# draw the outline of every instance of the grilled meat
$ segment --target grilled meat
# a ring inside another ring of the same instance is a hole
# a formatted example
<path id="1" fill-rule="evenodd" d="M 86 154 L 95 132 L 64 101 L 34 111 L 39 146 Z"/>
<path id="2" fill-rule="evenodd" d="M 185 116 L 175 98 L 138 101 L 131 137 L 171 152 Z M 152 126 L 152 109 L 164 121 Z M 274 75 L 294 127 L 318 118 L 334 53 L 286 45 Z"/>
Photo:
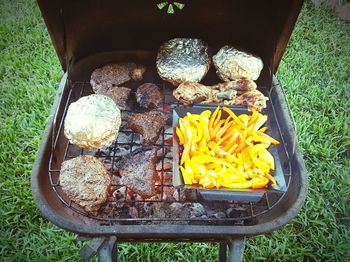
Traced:
<path id="1" fill-rule="evenodd" d="M 156 165 L 157 159 L 156 148 L 151 150 L 143 151 L 139 151 L 133 152 L 125 156 L 118 164 L 118 169 L 121 176 L 120 182 L 131 189 L 142 197 L 147 198 L 153 196 L 155 193 L 154 183 L 157 176 Z"/>
<path id="2" fill-rule="evenodd" d="M 266 108 L 266 101 L 268 101 L 268 98 L 263 95 L 260 91 L 256 90 L 253 90 L 246 92 L 237 97 L 234 102 L 234 105 L 239 105 L 246 106 L 250 108 L 254 108 L 260 111 L 264 108 Z"/>
<path id="3" fill-rule="evenodd" d="M 111 179 L 104 165 L 95 157 L 88 155 L 83 155 L 63 162 L 61 168 L 59 180 L 63 192 L 68 196 L 70 200 L 81 206 L 86 211 L 94 214 L 98 211 L 100 207 L 107 199 L 108 188 L 111 182 Z"/>
<path id="4" fill-rule="evenodd" d="M 195 103 L 199 103 L 209 101 L 208 104 L 209 102 L 214 100 L 213 97 L 214 90 L 211 87 L 203 85 L 198 83 L 190 82 L 185 82 L 181 84 L 173 91 L 173 96 L 178 100 L 185 105 L 191 105 Z"/>
<path id="5" fill-rule="evenodd" d="M 131 89 L 124 87 L 111 87 L 104 93 L 100 93 L 107 96 L 113 99 L 114 103 L 115 102 L 119 109 L 124 110 L 126 109 L 126 103 L 128 98 L 131 91 Z"/>
<path id="6" fill-rule="evenodd" d="M 212 89 L 216 89 L 222 91 L 224 91 L 235 90 L 237 93 L 239 95 L 247 91 L 255 90 L 257 87 L 255 82 L 251 80 L 243 78 L 241 79 L 239 79 L 232 81 L 227 82 L 219 83 L 211 87 Z"/>
<path id="7" fill-rule="evenodd" d="M 240 79 L 238 80 L 221 83 L 211 86 L 206 86 L 198 83 L 194 83 L 186 82 L 179 85 L 173 92 L 174 97 L 184 104 L 189 105 L 196 103 L 202 103 L 207 104 L 211 103 L 226 104 L 230 104 L 234 105 L 237 94 L 240 95 L 244 94 L 246 92 L 256 90 L 256 85 L 254 81 L 247 79 Z"/>
<path id="8" fill-rule="evenodd" d="M 167 116 L 163 113 L 158 111 L 150 111 L 152 112 L 141 113 L 129 115 L 127 120 L 128 126 L 133 131 L 142 135 L 143 145 L 150 145 L 156 143 L 161 132 L 165 125 L 167 120 Z"/>
<path id="9" fill-rule="evenodd" d="M 149 109 L 154 109 L 160 107 L 162 102 L 162 96 L 160 90 L 158 86 L 152 83 L 145 83 L 138 87 L 136 92 L 136 96 L 137 102 L 141 107 Z"/>
<path id="10" fill-rule="evenodd" d="M 134 63 L 115 63 L 113 64 L 109 64 L 99 68 L 95 69 L 92 74 L 90 82 L 94 92 L 99 93 L 104 93 L 113 86 L 117 86 L 126 82 L 130 80 L 139 81 L 143 78 L 143 75 L 146 69 L 143 65 L 139 65 Z"/>

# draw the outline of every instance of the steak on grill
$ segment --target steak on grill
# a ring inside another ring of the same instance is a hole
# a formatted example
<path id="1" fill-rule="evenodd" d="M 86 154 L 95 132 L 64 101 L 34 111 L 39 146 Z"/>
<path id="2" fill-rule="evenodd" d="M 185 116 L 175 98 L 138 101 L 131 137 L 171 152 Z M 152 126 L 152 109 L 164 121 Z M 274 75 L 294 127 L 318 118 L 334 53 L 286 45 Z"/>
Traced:
<path id="1" fill-rule="evenodd" d="M 102 92 L 106 92 L 110 87 L 117 86 L 126 82 L 130 80 L 139 81 L 143 78 L 143 75 L 146 69 L 143 65 L 139 65 L 134 63 L 116 63 L 112 64 L 109 64 L 99 68 L 95 69 L 92 74 L 90 82 L 93 89 L 96 93 Z"/>
<path id="2" fill-rule="evenodd" d="M 157 174 L 156 168 L 157 158 L 156 149 L 146 150 L 141 150 L 133 152 L 125 156 L 117 165 L 121 178 L 120 183 L 128 187 L 143 198 L 147 198 L 152 196 L 155 194 L 155 190 L 154 185 Z"/>
<path id="3" fill-rule="evenodd" d="M 143 141 L 142 140 L 143 145 L 148 145 L 155 144 L 161 132 L 165 125 L 167 120 L 167 116 L 163 112 L 155 111 L 150 112 L 133 114 L 128 116 L 127 122 L 130 129 L 137 133 L 141 134 Z"/>
<path id="4" fill-rule="evenodd" d="M 126 110 L 127 105 L 126 104 L 128 98 L 131 91 L 131 89 L 130 88 L 122 87 L 110 87 L 106 92 L 102 93 L 101 94 L 105 95 L 113 99 L 114 103 L 115 102 L 119 109 L 124 110 Z"/>
<path id="5" fill-rule="evenodd" d="M 161 106 L 162 98 L 162 96 L 160 90 L 158 86 L 152 83 L 145 83 L 138 87 L 136 92 L 136 96 L 137 102 L 141 107 L 149 109 L 153 109 L 157 108 Z"/>

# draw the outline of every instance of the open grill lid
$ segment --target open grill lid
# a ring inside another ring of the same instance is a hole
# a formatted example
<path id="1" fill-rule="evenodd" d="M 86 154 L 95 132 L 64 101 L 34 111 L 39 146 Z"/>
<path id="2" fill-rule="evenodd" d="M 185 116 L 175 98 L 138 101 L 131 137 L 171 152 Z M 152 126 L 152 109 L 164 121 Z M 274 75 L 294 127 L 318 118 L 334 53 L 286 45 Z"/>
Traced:
<path id="1" fill-rule="evenodd" d="M 104 52 L 133 50 L 138 51 L 156 51 L 162 43 L 172 38 L 179 37 L 200 38 L 207 42 L 214 55 L 223 45 L 230 45 L 244 49 L 263 58 L 265 66 L 260 78 L 268 81 L 263 83 L 270 83 L 273 74 L 277 69 L 293 29 L 302 5 L 303 0 L 275 0 L 267 1 L 255 0 L 251 1 L 239 0 L 178 0 L 186 5 L 181 11 L 175 7 L 175 13 L 169 15 L 165 8 L 158 10 L 157 3 L 162 2 L 172 3 L 174 1 L 124 0 L 109 0 L 99 1 L 95 0 L 53 1 L 37 0 L 49 32 L 64 70 L 83 59 L 92 55 Z"/>

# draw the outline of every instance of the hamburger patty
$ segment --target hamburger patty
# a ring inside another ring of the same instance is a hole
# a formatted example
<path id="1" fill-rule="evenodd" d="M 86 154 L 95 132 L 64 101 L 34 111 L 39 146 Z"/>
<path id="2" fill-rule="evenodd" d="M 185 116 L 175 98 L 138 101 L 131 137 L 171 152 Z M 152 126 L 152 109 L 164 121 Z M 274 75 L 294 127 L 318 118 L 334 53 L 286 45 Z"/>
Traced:
<path id="1" fill-rule="evenodd" d="M 107 199 L 108 188 L 111 182 L 110 176 L 104 165 L 95 157 L 88 155 L 83 155 L 72 159 L 67 160 L 62 163 L 59 179 L 62 190 L 69 198 L 69 199 L 83 208 L 87 212 L 94 214 L 98 211 L 100 207 Z"/>

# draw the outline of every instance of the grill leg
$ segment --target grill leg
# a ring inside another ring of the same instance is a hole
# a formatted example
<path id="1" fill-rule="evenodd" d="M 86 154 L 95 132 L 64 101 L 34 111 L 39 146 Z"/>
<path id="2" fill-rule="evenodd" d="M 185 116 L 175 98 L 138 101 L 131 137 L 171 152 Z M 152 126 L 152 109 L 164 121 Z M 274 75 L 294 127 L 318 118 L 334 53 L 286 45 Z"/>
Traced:
<path id="1" fill-rule="evenodd" d="M 232 262 L 241 262 L 243 261 L 243 257 L 245 244 L 245 238 L 240 238 L 238 239 L 234 239 L 228 242 L 228 244 L 230 252 L 230 256 L 229 261 Z"/>
<path id="2" fill-rule="evenodd" d="M 100 248 L 98 252 L 98 254 L 99 262 L 117 262 L 118 259 L 117 254 L 117 245 L 116 238 L 117 237 L 113 236 L 108 239 L 106 239 Z"/>
<path id="3" fill-rule="evenodd" d="M 219 262 L 226 262 L 227 248 L 227 243 L 219 243 Z"/>
<path id="4" fill-rule="evenodd" d="M 117 260 L 117 241 L 116 243 L 117 238 L 114 236 L 107 238 L 93 238 L 93 239 L 82 237 L 78 237 L 78 240 L 90 240 L 90 242 L 84 246 L 82 248 L 80 251 L 80 255 L 85 258 L 85 261 L 91 261 L 91 258 L 97 254 L 98 254 L 98 256 L 99 262 L 116 262 Z"/>

